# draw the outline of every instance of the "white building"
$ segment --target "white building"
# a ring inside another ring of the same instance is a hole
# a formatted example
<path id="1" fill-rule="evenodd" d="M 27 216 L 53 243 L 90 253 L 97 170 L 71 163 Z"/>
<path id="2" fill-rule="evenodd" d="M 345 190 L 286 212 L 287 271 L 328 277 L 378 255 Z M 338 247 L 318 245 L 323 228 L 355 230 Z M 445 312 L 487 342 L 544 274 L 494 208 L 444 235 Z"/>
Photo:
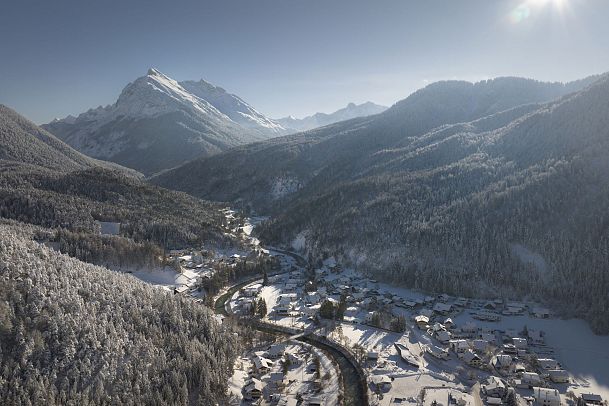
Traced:
<path id="1" fill-rule="evenodd" d="M 561 406 L 561 400 L 560 395 L 557 389 L 553 389 L 537 387 L 533 388 L 534 393 L 534 397 L 537 405 L 542 406 Z"/>

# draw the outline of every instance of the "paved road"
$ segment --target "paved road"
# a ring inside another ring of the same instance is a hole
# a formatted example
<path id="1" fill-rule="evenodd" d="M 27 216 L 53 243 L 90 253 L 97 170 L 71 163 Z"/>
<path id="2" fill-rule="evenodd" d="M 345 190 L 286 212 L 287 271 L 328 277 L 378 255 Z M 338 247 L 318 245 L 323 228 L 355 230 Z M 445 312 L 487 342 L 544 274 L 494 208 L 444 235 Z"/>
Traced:
<path id="1" fill-rule="evenodd" d="M 364 371 L 347 350 L 338 344 L 330 341 L 323 337 L 318 336 L 314 334 L 299 336 L 297 340 L 305 342 L 325 351 L 330 354 L 339 367 L 343 381 L 344 395 L 344 405 L 353 406 L 369 406 L 368 396 L 367 383 Z M 247 285 L 262 279 L 259 277 L 254 277 L 240 282 L 232 286 L 223 294 L 217 298 L 214 306 L 217 314 L 228 315 L 227 306 L 227 302 L 238 290 Z M 291 336 L 299 334 L 301 331 L 287 327 L 276 325 L 258 320 L 254 320 L 251 325 L 258 330 L 268 333 Z M 291 256 L 295 259 L 299 266 L 306 267 L 308 262 L 300 255 L 291 252 L 273 248 L 272 250 Z M 283 271 L 268 275 L 271 276 L 289 272 L 290 271 Z"/>

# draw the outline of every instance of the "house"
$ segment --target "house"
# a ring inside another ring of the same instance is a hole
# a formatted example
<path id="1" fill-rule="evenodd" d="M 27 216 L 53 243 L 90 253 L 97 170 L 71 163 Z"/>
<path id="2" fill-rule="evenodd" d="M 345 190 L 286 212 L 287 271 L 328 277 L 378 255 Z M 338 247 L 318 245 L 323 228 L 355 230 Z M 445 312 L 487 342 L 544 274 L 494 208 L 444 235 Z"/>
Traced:
<path id="1" fill-rule="evenodd" d="M 518 351 L 516 347 L 512 344 L 505 344 L 504 346 L 503 344 L 502 350 L 504 354 L 515 355 L 517 355 Z"/>
<path id="2" fill-rule="evenodd" d="M 304 314 L 308 316 L 314 316 L 318 313 L 321 306 L 319 303 L 317 304 L 302 307 L 302 309 L 301 309 Z"/>
<path id="3" fill-rule="evenodd" d="M 470 349 L 461 355 L 461 359 L 466 363 L 472 367 L 478 368 L 482 366 L 482 362 L 481 358 Z"/>
<path id="4" fill-rule="evenodd" d="M 537 360 L 538 363 L 541 368 L 547 370 L 553 370 L 558 369 L 558 363 L 556 360 L 547 358 L 542 358 Z"/>
<path id="5" fill-rule="evenodd" d="M 549 379 L 553 382 L 556 383 L 569 383 L 570 381 L 569 374 L 567 371 L 558 369 L 552 369 L 554 370 L 549 370 L 547 371 Z"/>
<path id="6" fill-rule="evenodd" d="M 269 385 L 272 392 L 279 392 L 278 388 L 279 389 L 282 386 L 284 382 L 285 376 L 282 372 L 271 372 L 269 377 L 268 380 Z"/>
<path id="7" fill-rule="evenodd" d="M 258 371 L 263 374 L 267 373 L 272 367 L 273 365 L 273 361 L 259 354 L 256 354 L 253 358 L 253 362 L 256 369 Z"/>
<path id="8" fill-rule="evenodd" d="M 538 387 L 533 387 L 533 395 L 535 399 L 537 405 L 542 406 L 560 406 L 561 402 L 560 395 L 557 389 L 553 389 Z"/>
<path id="9" fill-rule="evenodd" d="M 446 329 L 450 329 L 454 327 L 454 323 L 451 318 L 447 318 L 443 323 Z"/>
<path id="10" fill-rule="evenodd" d="M 394 347 L 395 347 L 402 360 L 407 363 L 407 364 L 416 368 L 420 367 L 419 366 L 418 359 L 413 356 L 408 348 L 404 345 L 400 343 L 394 343 Z"/>
<path id="11" fill-rule="evenodd" d="M 404 302 L 404 306 L 411 309 L 415 308 L 417 305 L 417 303 L 413 301 L 409 300 L 407 300 Z"/>
<path id="12" fill-rule="evenodd" d="M 264 385 L 263 382 L 253 377 L 250 382 L 244 386 L 243 390 L 244 394 L 244 398 L 247 400 L 254 400 L 262 398 L 262 393 L 264 389 Z"/>
<path id="13" fill-rule="evenodd" d="M 457 306 L 461 307 L 465 307 L 467 306 L 469 302 L 468 299 L 462 297 L 458 297 L 460 298 L 457 298 L 454 304 Z"/>
<path id="14" fill-rule="evenodd" d="M 309 398 L 304 402 L 306 402 L 305 405 L 308 406 L 324 406 L 327 404 L 325 400 L 322 398 L 318 396 L 317 396 Z"/>
<path id="15" fill-rule="evenodd" d="M 372 360 L 374 361 L 378 360 L 379 355 L 378 352 L 374 351 L 369 351 L 367 354 L 367 358 L 368 360 Z"/>
<path id="16" fill-rule="evenodd" d="M 482 384 L 482 390 L 484 394 L 488 397 L 494 397 L 503 398 L 507 392 L 507 388 L 505 383 L 499 378 L 494 376 L 490 376 L 487 381 L 483 386 Z"/>
<path id="17" fill-rule="evenodd" d="M 500 320 L 500 318 L 497 314 L 486 312 L 480 312 L 482 313 L 475 314 L 473 317 L 476 319 L 483 321 L 488 321 L 495 322 Z"/>
<path id="18" fill-rule="evenodd" d="M 271 402 L 276 402 L 276 406 L 297 406 L 298 402 L 298 400 L 295 395 L 278 394 L 275 394 L 271 395 Z"/>
<path id="19" fill-rule="evenodd" d="M 504 371 L 504 372 L 509 370 L 512 364 L 513 360 L 511 356 L 509 355 L 503 354 L 499 354 L 493 358 L 492 363 L 492 364 L 496 369 Z"/>
<path id="20" fill-rule="evenodd" d="M 431 327 L 431 331 L 433 332 L 444 331 L 445 329 L 443 325 L 443 324 L 436 322 Z"/>
<path id="21" fill-rule="evenodd" d="M 497 306 L 494 302 L 490 301 L 486 303 L 485 303 L 483 307 L 484 308 L 488 310 L 494 310 L 498 307 Z"/>
<path id="22" fill-rule="evenodd" d="M 434 315 L 434 311 L 430 309 L 422 309 L 420 312 L 420 314 L 425 316 L 429 318 L 430 318 Z"/>
<path id="23" fill-rule="evenodd" d="M 468 343 L 467 340 L 461 339 L 457 339 L 459 340 L 451 340 L 449 341 L 449 345 L 450 349 L 459 354 L 459 353 L 463 353 L 469 350 L 470 348 Z"/>
<path id="24" fill-rule="evenodd" d="M 494 345 L 496 341 L 496 337 L 495 334 L 489 333 L 482 333 L 481 335 L 480 333 L 480 338 L 490 343 L 488 344 L 492 344 Z"/>
<path id="25" fill-rule="evenodd" d="M 391 378 L 386 375 L 373 375 L 371 378 L 372 383 L 382 392 L 386 392 L 390 390 L 392 385 L 392 381 Z"/>
<path id="26" fill-rule="evenodd" d="M 259 294 L 260 290 L 262 289 L 262 285 L 260 284 L 256 284 L 243 288 L 242 291 L 243 295 L 249 297 L 253 297 Z"/>
<path id="27" fill-rule="evenodd" d="M 514 346 L 518 349 L 526 349 L 528 345 L 527 342 L 528 341 L 524 338 L 512 338 L 512 342 Z"/>
<path id="28" fill-rule="evenodd" d="M 174 288 L 174 294 L 182 294 L 188 291 L 189 290 L 189 286 L 185 285 L 181 285 Z"/>
<path id="29" fill-rule="evenodd" d="M 542 380 L 538 373 L 530 372 L 524 372 L 521 376 L 521 381 L 523 385 L 525 385 L 530 388 L 537 386 L 539 386 L 542 384 Z"/>
<path id="30" fill-rule="evenodd" d="M 427 329 L 429 321 L 429 317 L 424 315 L 420 315 L 415 317 L 415 321 L 417 325 L 420 329 Z"/>
<path id="31" fill-rule="evenodd" d="M 438 347 L 434 345 L 429 345 L 426 350 L 427 350 L 427 354 L 428 353 L 434 357 L 440 359 L 445 360 L 449 358 L 449 354 L 448 350 Z"/>
<path id="32" fill-rule="evenodd" d="M 288 305 L 292 303 L 297 300 L 298 297 L 296 293 L 289 293 L 287 294 L 283 294 L 278 297 L 277 302 L 278 304 L 283 305 Z"/>
<path id="33" fill-rule="evenodd" d="M 436 338 L 443 344 L 448 344 L 451 339 L 451 333 L 443 330 L 436 332 Z"/>
<path id="34" fill-rule="evenodd" d="M 446 303 L 450 298 L 451 297 L 446 294 L 441 294 L 438 296 L 438 300 L 440 300 L 442 302 Z"/>
<path id="35" fill-rule="evenodd" d="M 475 351 L 481 352 L 485 352 L 490 346 L 490 345 L 486 340 L 478 339 L 477 339 L 472 341 L 472 346 Z"/>
<path id="36" fill-rule="evenodd" d="M 274 308 L 275 313 L 278 315 L 290 315 L 292 309 L 290 305 L 279 305 Z"/>
<path id="37" fill-rule="evenodd" d="M 499 406 L 503 405 L 503 401 L 501 398 L 495 397 L 487 397 L 486 402 L 487 405 L 490 406 Z"/>
<path id="38" fill-rule="evenodd" d="M 270 359 L 277 359 L 283 356 L 284 352 L 285 352 L 286 346 L 285 344 L 276 344 L 271 346 L 266 350 L 266 351 L 265 355 Z"/>
<path id="39" fill-rule="evenodd" d="M 436 313 L 444 315 L 449 313 L 451 310 L 452 309 L 452 305 L 444 303 L 436 303 L 433 308 L 433 311 Z"/>
<path id="40" fill-rule="evenodd" d="M 282 290 L 286 292 L 295 292 L 298 287 L 298 285 L 294 283 L 286 283 L 283 288 Z"/>
<path id="41" fill-rule="evenodd" d="M 534 309 L 533 309 L 532 313 L 534 317 L 545 319 L 550 317 L 550 313 L 548 309 L 544 308 L 536 308 Z"/>
<path id="42" fill-rule="evenodd" d="M 305 302 L 309 304 L 315 304 L 320 303 L 321 299 L 320 295 L 319 294 L 314 292 L 309 292 L 305 297 Z"/>
<path id="43" fill-rule="evenodd" d="M 603 400 L 601 396 L 596 394 L 582 394 L 581 393 L 580 398 L 586 405 L 601 405 L 603 404 Z"/>

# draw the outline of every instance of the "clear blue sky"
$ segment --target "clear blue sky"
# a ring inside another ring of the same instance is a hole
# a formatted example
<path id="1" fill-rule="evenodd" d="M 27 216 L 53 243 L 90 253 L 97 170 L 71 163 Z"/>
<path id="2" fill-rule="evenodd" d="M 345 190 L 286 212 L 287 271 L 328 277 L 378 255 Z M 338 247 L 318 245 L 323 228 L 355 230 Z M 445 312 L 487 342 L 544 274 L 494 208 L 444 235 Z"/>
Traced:
<path id="1" fill-rule="evenodd" d="M 301 116 L 320 111 L 332 111 L 350 102 L 372 101 L 389 105 L 431 81 L 454 78 L 473 80 L 505 75 L 524 76 L 543 80 L 566 81 L 609 70 L 609 1 L 605 0 L 361 0 L 223 0 L 213 1 L 99 0 L 3 0 L 0 6 L 0 101 L 39 123 L 114 102 L 123 87 L 153 66 L 177 80 L 204 78 L 240 96 L 271 118 L 289 115 Z"/>

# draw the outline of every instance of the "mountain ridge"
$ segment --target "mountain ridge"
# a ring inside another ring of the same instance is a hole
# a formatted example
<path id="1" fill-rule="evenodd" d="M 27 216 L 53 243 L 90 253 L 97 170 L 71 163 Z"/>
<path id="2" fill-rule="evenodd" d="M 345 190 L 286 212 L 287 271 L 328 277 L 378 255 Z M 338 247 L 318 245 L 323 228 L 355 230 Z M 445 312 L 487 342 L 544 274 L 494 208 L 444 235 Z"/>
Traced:
<path id="1" fill-rule="evenodd" d="M 378 114 L 388 109 L 388 107 L 376 104 L 369 101 L 358 105 L 352 102 L 345 107 L 330 113 L 318 113 L 299 119 L 292 116 L 285 117 L 275 120 L 279 123 L 293 132 L 305 131 L 320 127 L 355 118 Z"/>
<path id="2" fill-rule="evenodd" d="M 240 99 L 215 87 L 212 100 L 219 105 L 219 109 L 202 97 L 204 89 L 189 82 L 178 82 L 151 67 L 145 76 L 140 77 L 124 87 L 114 104 L 89 110 L 75 117 L 71 116 L 41 126 L 82 153 L 92 157 L 111 161 L 135 169 L 149 175 L 175 166 L 200 156 L 211 155 L 241 144 L 268 139 L 281 133 L 284 129 L 259 113 Z M 198 96 L 186 90 L 184 85 L 194 91 Z M 240 118 L 240 123 L 233 120 Z"/>

